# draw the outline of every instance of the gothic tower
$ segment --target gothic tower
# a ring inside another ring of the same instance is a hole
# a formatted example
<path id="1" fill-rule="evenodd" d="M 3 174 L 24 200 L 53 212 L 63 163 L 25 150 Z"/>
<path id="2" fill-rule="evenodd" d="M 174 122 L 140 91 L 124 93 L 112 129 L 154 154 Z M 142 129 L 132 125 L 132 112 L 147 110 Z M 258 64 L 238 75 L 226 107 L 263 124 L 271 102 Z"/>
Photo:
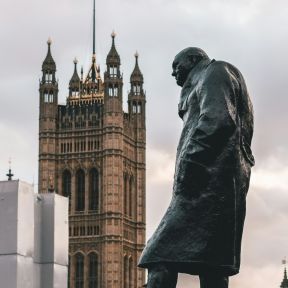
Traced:
<path id="1" fill-rule="evenodd" d="M 123 80 L 120 68 L 121 60 L 116 48 L 115 33 L 112 33 L 112 44 L 106 60 L 106 68 L 103 81 L 96 57 L 94 36 L 92 60 L 90 68 L 85 78 L 82 68 L 79 77 L 76 58 L 74 62 L 74 69 L 69 85 L 68 95 L 65 105 L 58 105 L 58 84 L 55 79 L 56 66 L 51 54 L 51 41 L 48 42 L 48 52 L 42 67 L 43 75 L 40 85 L 39 150 L 39 193 L 48 193 L 53 185 L 57 193 L 69 197 L 69 288 L 139 288 L 143 286 L 145 279 L 144 271 L 137 268 L 137 263 L 145 243 L 145 160 L 146 139 L 145 116 L 145 94 L 143 88 L 143 76 L 139 67 L 137 54 L 135 67 L 131 77 L 131 87 L 128 97 L 128 113 L 123 111 Z"/>
<path id="2" fill-rule="evenodd" d="M 48 50 L 47 55 L 42 65 L 42 78 L 40 81 L 40 86 L 39 91 L 40 95 L 39 104 L 40 108 L 39 127 L 39 177 L 38 181 L 39 185 L 39 192 L 44 193 L 48 191 L 49 187 L 49 183 L 53 185 L 55 179 L 56 167 L 56 156 L 57 152 L 56 150 L 57 142 L 56 138 L 58 106 L 58 85 L 55 74 L 56 72 L 56 65 L 51 53 L 51 40 L 49 39 L 47 43 L 48 45 Z"/>

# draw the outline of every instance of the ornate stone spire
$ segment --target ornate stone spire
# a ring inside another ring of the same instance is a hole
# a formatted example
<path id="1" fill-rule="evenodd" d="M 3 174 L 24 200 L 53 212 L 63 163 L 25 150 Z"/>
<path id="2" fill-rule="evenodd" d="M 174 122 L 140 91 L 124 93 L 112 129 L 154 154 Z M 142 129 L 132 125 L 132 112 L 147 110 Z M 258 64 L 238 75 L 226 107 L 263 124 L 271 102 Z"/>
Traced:
<path id="1" fill-rule="evenodd" d="M 136 82 L 143 83 L 144 79 L 143 81 L 143 74 L 142 74 L 140 69 L 139 66 L 138 61 L 139 55 L 137 51 L 136 50 L 135 57 L 135 66 L 130 78 L 130 82 L 133 83 L 131 82 Z"/>
<path id="2" fill-rule="evenodd" d="M 78 86 L 79 88 L 80 78 L 78 74 L 77 67 L 78 60 L 75 58 L 73 62 L 74 64 L 74 72 L 70 81 L 69 84 L 70 87 L 76 84 L 77 86 L 78 84 L 77 88 Z"/>
<path id="3" fill-rule="evenodd" d="M 113 31 L 111 35 L 112 39 L 112 45 L 110 50 L 107 56 L 106 61 L 107 65 L 114 65 L 119 66 L 121 63 L 120 57 L 116 49 L 115 42 L 116 33 Z"/>
<path id="4" fill-rule="evenodd" d="M 46 70 L 52 71 L 56 71 L 56 64 L 52 56 L 51 51 L 51 47 L 52 41 L 50 37 L 47 42 L 48 48 L 47 54 L 45 60 L 43 62 L 42 67 L 42 71 L 48 71 Z"/>

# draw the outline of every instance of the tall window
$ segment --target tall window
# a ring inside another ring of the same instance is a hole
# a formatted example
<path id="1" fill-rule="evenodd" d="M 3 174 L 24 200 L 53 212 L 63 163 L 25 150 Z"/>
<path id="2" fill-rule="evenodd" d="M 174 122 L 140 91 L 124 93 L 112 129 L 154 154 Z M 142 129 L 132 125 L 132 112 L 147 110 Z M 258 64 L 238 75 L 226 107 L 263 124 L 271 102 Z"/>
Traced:
<path id="1" fill-rule="evenodd" d="M 44 92 L 44 102 L 47 103 L 53 103 L 54 99 L 54 97 L 53 92 L 49 91 L 51 92 Z"/>
<path id="2" fill-rule="evenodd" d="M 124 288 L 129 288 L 129 261 L 127 256 L 125 256 L 124 259 Z"/>
<path id="3" fill-rule="evenodd" d="M 62 192 L 63 196 L 68 197 L 69 199 L 69 209 L 71 205 L 71 173 L 67 170 L 66 169 L 63 173 L 62 178 Z"/>
<path id="4" fill-rule="evenodd" d="M 110 77 L 115 78 L 117 77 L 117 66 L 113 66 L 113 65 L 109 67 L 109 73 Z"/>
<path id="5" fill-rule="evenodd" d="M 85 207 L 85 175 L 84 171 L 80 169 L 80 170 L 77 171 L 76 176 L 76 211 L 83 211 Z"/>
<path id="6" fill-rule="evenodd" d="M 109 96 L 112 97 L 117 97 L 118 95 L 118 86 L 116 85 L 110 85 L 108 89 Z"/>
<path id="7" fill-rule="evenodd" d="M 140 114 L 141 114 L 141 103 L 138 103 L 137 108 L 137 113 Z"/>
<path id="8" fill-rule="evenodd" d="M 133 215 L 133 200 L 132 202 L 133 196 L 133 194 L 134 180 L 132 176 L 129 181 L 129 197 L 128 210 L 128 214 L 131 218 Z"/>
<path id="9" fill-rule="evenodd" d="M 96 253 L 92 253 L 90 254 L 89 255 L 89 278 L 88 280 L 89 284 L 89 288 L 98 288 L 98 258 Z"/>
<path id="10" fill-rule="evenodd" d="M 124 184 L 124 214 L 127 215 L 128 215 L 129 198 L 129 193 L 128 186 L 129 188 L 128 181 L 128 177 L 126 173 L 124 175 L 124 180 L 123 178 Z"/>
<path id="11" fill-rule="evenodd" d="M 129 259 L 129 286 L 127 287 L 131 288 L 135 287 L 133 285 L 134 280 L 133 282 L 133 261 L 131 256 Z"/>
<path id="12" fill-rule="evenodd" d="M 128 258 L 127 254 L 124 258 L 124 288 L 133 288 L 134 286 L 133 268 L 133 261 L 131 256 Z"/>
<path id="13" fill-rule="evenodd" d="M 94 168 L 90 170 L 89 177 L 89 210 L 93 210 L 95 211 L 99 209 L 99 178 L 98 171 Z"/>
<path id="14" fill-rule="evenodd" d="M 133 93 L 136 95 L 140 95 L 141 90 L 141 86 L 138 84 L 134 84 L 133 87 Z"/>
<path id="15" fill-rule="evenodd" d="M 137 112 L 137 103 L 133 102 L 132 106 L 132 110 L 133 114 L 136 114 Z"/>
<path id="16" fill-rule="evenodd" d="M 45 75 L 45 82 L 47 83 L 51 83 L 52 81 L 52 72 L 47 72 Z"/>
<path id="17" fill-rule="evenodd" d="M 113 96 L 117 97 L 118 95 L 118 87 L 116 86 L 114 86 L 113 91 L 114 89 L 113 94 Z"/>
<path id="18" fill-rule="evenodd" d="M 75 288 L 83 288 L 84 286 L 84 257 L 81 253 L 77 253 L 75 256 Z"/>
<path id="19" fill-rule="evenodd" d="M 67 283 L 67 287 L 70 287 L 70 282 L 71 268 L 71 258 L 69 254 L 68 259 L 68 272 Z"/>

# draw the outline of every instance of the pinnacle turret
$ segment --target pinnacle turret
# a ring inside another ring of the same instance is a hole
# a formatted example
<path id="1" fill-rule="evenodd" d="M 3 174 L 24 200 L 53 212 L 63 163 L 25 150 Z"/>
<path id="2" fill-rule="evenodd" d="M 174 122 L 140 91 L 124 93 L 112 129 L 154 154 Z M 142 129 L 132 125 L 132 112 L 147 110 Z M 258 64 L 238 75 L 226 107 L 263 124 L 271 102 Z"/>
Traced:
<path id="1" fill-rule="evenodd" d="M 117 65 L 117 66 L 121 64 L 120 56 L 119 55 L 116 49 L 115 43 L 115 39 L 116 35 L 114 31 L 113 31 L 111 35 L 112 39 L 112 45 L 110 50 L 107 56 L 106 61 L 107 65 Z"/>
<path id="2" fill-rule="evenodd" d="M 42 67 L 42 71 L 48 71 L 55 72 L 56 70 L 56 64 L 52 56 L 51 51 L 51 46 L 52 42 L 50 38 L 49 38 L 47 42 L 48 48 L 47 54 L 45 60 L 43 62 Z"/>
<path id="3" fill-rule="evenodd" d="M 73 62 L 74 64 L 74 72 L 71 79 L 69 83 L 69 87 L 73 86 L 74 88 L 75 84 L 78 88 L 79 87 L 80 79 L 79 74 L 78 76 L 77 65 L 78 62 L 76 58 L 75 58 Z"/>
<path id="4" fill-rule="evenodd" d="M 139 65 L 138 61 L 139 55 L 137 51 L 135 54 L 135 66 L 130 78 L 130 82 L 132 83 L 133 82 L 137 82 L 142 84 L 143 82 L 143 75 L 139 67 Z"/>
<path id="5" fill-rule="evenodd" d="M 75 58 L 73 62 L 74 64 L 74 72 L 71 79 L 69 83 L 69 96 L 77 96 L 79 95 L 80 87 L 80 78 L 78 74 L 77 68 L 77 64 L 78 62 L 76 58 Z"/>

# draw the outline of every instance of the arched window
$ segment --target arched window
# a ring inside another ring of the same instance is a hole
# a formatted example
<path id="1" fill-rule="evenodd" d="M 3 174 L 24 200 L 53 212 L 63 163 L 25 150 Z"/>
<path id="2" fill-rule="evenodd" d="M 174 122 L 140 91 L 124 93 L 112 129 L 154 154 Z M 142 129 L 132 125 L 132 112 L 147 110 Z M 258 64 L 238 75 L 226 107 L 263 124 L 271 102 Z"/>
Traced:
<path id="1" fill-rule="evenodd" d="M 67 287 L 70 287 L 70 283 L 71 269 L 71 258 L 69 254 L 68 259 L 68 270 L 67 283 Z"/>
<path id="2" fill-rule="evenodd" d="M 119 92 L 118 87 L 117 85 L 109 85 L 108 92 L 109 92 L 109 96 L 112 97 L 117 97 L 118 95 L 118 90 Z"/>
<path id="3" fill-rule="evenodd" d="M 124 259 L 124 288 L 130 288 L 129 285 L 129 261 L 127 256 L 125 256 Z"/>
<path id="4" fill-rule="evenodd" d="M 71 205 L 71 173 L 67 170 L 66 169 L 63 173 L 62 178 L 62 195 L 69 198 L 69 209 Z"/>
<path id="5" fill-rule="evenodd" d="M 111 84 L 108 89 L 109 91 L 109 96 L 112 97 L 113 97 L 113 87 Z"/>
<path id="6" fill-rule="evenodd" d="M 46 72 L 45 75 L 45 82 L 47 83 L 51 83 L 52 81 L 52 72 Z"/>
<path id="7" fill-rule="evenodd" d="M 53 103 L 54 99 L 53 101 L 54 97 L 54 96 L 52 92 L 50 92 L 49 97 L 49 103 Z"/>
<path id="8" fill-rule="evenodd" d="M 118 86 L 115 85 L 113 91 L 113 96 L 117 97 L 118 95 Z"/>
<path id="9" fill-rule="evenodd" d="M 83 288 L 84 286 L 84 257 L 81 253 L 77 253 L 75 256 L 75 288 Z"/>
<path id="10" fill-rule="evenodd" d="M 140 95 L 141 91 L 141 87 L 140 84 L 134 84 L 133 87 L 133 93 L 136 95 Z"/>
<path id="11" fill-rule="evenodd" d="M 133 215 L 133 196 L 134 188 L 133 190 L 134 184 L 134 180 L 132 176 L 131 175 L 129 182 L 129 195 L 128 210 L 128 214 L 131 218 Z"/>
<path id="12" fill-rule="evenodd" d="M 53 103 L 54 99 L 54 96 L 52 91 L 45 91 L 44 94 L 44 103 Z"/>
<path id="13" fill-rule="evenodd" d="M 129 286 L 127 287 L 132 288 L 134 287 L 133 283 L 134 285 L 133 281 L 134 283 L 133 278 L 133 261 L 131 256 L 129 259 Z"/>
<path id="14" fill-rule="evenodd" d="M 109 68 L 109 74 L 111 78 L 113 78 L 117 77 L 117 66 L 111 65 Z"/>
<path id="15" fill-rule="evenodd" d="M 128 176 L 125 172 L 124 176 L 124 180 L 123 178 L 124 184 L 124 214 L 127 215 L 129 214 L 129 189 Z"/>
<path id="16" fill-rule="evenodd" d="M 83 211 L 85 207 L 85 175 L 84 171 L 80 169 L 80 170 L 77 171 L 76 176 L 76 211 Z"/>
<path id="17" fill-rule="evenodd" d="M 89 277 L 88 281 L 89 285 L 89 288 L 98 288 L 98 258 L 96 253 L 92 253 L 90 254 L 89 255 Z"/>
<path id="18" fill-rule="evenodd" d="M 140 114 L 141 114 L 141 109 L 142 111 L 141 107 L 142 109 L 141 105 L 142 106 L 140 102 L 139 101 L 137 108 L 137 113 Z"/>
<path id="19" fill-rule="evenodd" d="M 89 177 L 89 210 L 93 210 L 95 211 L 99 209 L 99 176 L 98 171 L 94 168 L 90 170 Z"/>
<path id="20" fill-rule="evenodd" d="M 48 92 L 44 92 L 44 101 L 45 103 L 49 103 L 49 93 Z"/>

